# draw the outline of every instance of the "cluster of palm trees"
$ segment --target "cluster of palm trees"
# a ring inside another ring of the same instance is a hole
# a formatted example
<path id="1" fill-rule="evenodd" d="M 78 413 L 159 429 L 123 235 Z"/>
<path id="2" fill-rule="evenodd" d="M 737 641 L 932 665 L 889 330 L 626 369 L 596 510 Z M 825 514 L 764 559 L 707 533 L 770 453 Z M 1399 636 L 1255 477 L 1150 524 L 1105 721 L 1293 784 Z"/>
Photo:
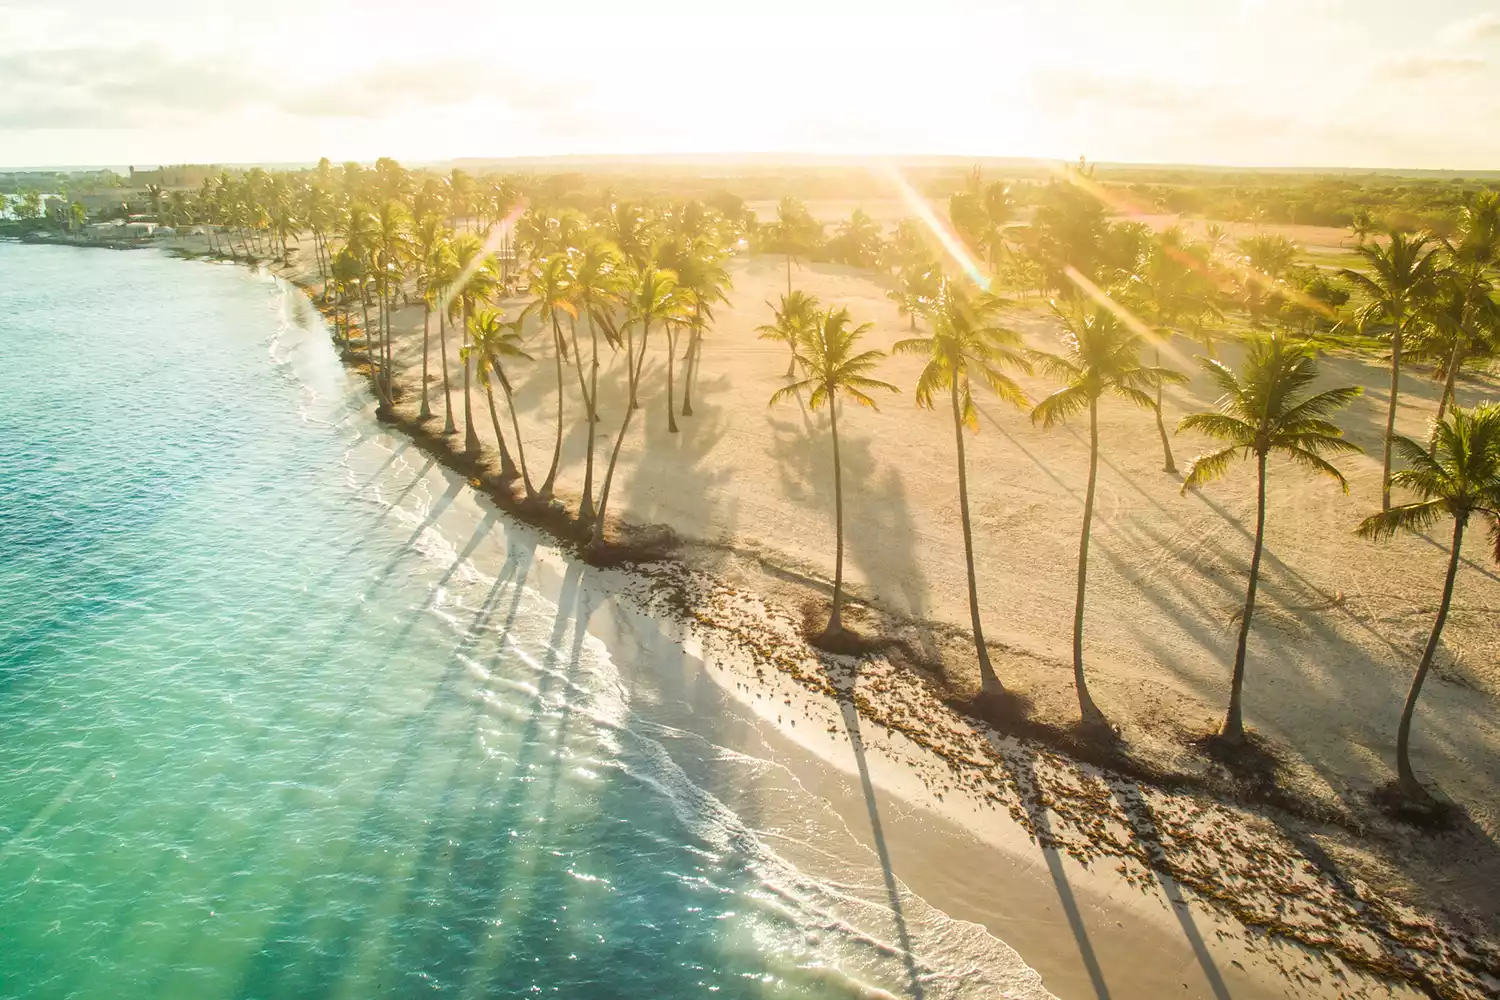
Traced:
<path id="1" fill-rule="evenodd" d="M 482 457 L 473 414 L 476 382 L 493 428 L 500 478 L 518 483 L 526 504 L 553 504 L 563 454 L 567 385 L 575 379 L 587 434 L 583 488 L 573 524 L 592 549 L 602 548 L 617 463 L 642 401 L 649 352 L 665 350 L 665 416 L 670 433 L 691 416 L 695 373 L 729 284 L 726 259 L 742 243 L 784 257 L 788 285 L 759 334 L 787 346 L 787 381 L 771 402 L 798 395 L 830 414 L 835 508 L 835 574 L 827 637 L 843 634 L 843 483 L 838 440 L 841 401 L 870 407 L 897 387 L 876 377 L 884 352 L 860 348 L 870 326 L 792 286 L 796 259 L 837 245 L 840 259 L 885 274 L 913 332 L 892 351 L 925 359 L 913 391 L 918 405 L 952 411 L 971 622 L 985 695 L 1004 690 L 985 645 L 970 522 L 964 431 L 977 429 L 975 387 L 1027 412 L 1043 428 L 1088 417 L 1090 464 L 1078 550 L 1072 662 L 1082 721 L 1097 728 L 1105 719 L 1089 693 L 1084 652 L 1089 545 L 1099 456 L 1098 409 L 1116 399 L 1154 413 L 1167 471 L 1176 473 L 1162 391 L 1187 377 L 1160 362 L 1165 333 L 1201 341 L 1205 374 L 1224 394 L 1215 410 L 1183 416 L 1177 426 L 1219 441 L 1219 449 L 1193 460 L 1182 488 L 1203 488 L 1241 458 L 1254 459 L 1258 478 L 1257 524 L 1222 739 L 1242 742 L 1244 677 L 1264 535 L 1268 460 L 1275 454 L 1348 487 L 1332 460 L 1355 449 L 1331 419 L 1360 392 L 1352 387 L 1311 392 L 1318 368 L 1304 313 L 1390 340 L 1392 377 L 1381 507 L 1359 530 L 1376 539 L 1449 513 L 1455 521 L 1455 545 L 1441 609 L 1408 698 L 1398 742 L 1398 771 L 1408 797 L 1423 798 L 1406 757 L 1411 716 L 1446 616 L 1464 523 L 1500 512 L 1500 410 L 1452 406 L 1453 379 L 1466 360 L 1489 356 L 1498 339 L 1492 280 L 1500 250 L 1500 201 L 1480 196 L 1466 211 L 1453 240 L 1398 233 L 1360 248 L 1368 267 L 1339 273 L 1358 304 L 1348 320 L 1289 280 L 1296 249 L 1278 237 L 1252 236 L 1231 253 L 1224 233 L 1211 226 L 1201 239 L 1110 220 L 1084 168 L 1048 188 L 1029 226 L 1007 226 L 1014 209 L 1003 185 L 983 185 L 976 174 L 949 205 L 954 228 L 991 272 L 1049 292 L 1064 336 L 1060 351 L 1035 351 L 996 319 L 1006 300 L 951 271 L 922 225 L 907 220 L 887 240 L 869 217 L 857 212 L 831 239 L 801 203 L 785 198 L 773 224 L 692 202 L 640 204 L 609 196 L 585 208 L 528 203 L 521 186 L 504 179 L 413 174 L 383 159 L 370 169 L 324 163 L 296 179 L 254 172 L 207 181 L 193 209 L 222 228 L 219 246 L 233 255 L 284 251 L 288 235 L 308 231 L 337 336 L 364 361 L 380 408 L 388 413 L 398 399 L 390 318 L 404 301 L 420 300 L 424 313 L 420 419 L 432 418 L 429 363 L 432 319 L 436 317 L 445 434 L 456 433 L 454 396 L 462 400 L 467 456 Z M 557 429 L 545 474 L 529 463 L 514 400 L 513 366 L 534 361 L 551 365 Z M 1442 361 L 1443 397 L 1438 424 L 1425 447 L 1395 434 L 1394 417 L 1401 366 L 1412 353 Z M 1236 371 L 1216 360 L 1213 324 L 1240 308 L 1251 320 L 1244 359 Z M 625 399 L 616 415 L 601 412 L 599 385 L 601 352 L 624 358 Z M 618 421 L 602 478 L 595 476 L 596 435 L 608 416 Z M 1057 390 L 1033 402 L 1014 376 L 1039 372 L 1059 382 Z M 450 385 L 450 328 L 457 333 L 461 384 Z M 1412 491 L 1416 501 L 1392 504 L 1392 487 Z M 505 435 L 495 388 L 504 398 L 512 433 Z M 1392 470 L 1391 454 L 1402 456 L 1408 468 Z"/>

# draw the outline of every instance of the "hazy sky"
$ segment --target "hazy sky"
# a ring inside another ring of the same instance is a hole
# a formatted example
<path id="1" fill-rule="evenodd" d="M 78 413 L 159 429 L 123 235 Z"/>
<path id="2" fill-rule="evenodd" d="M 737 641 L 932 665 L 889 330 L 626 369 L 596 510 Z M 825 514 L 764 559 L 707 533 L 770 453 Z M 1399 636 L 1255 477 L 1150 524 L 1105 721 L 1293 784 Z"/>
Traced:
<path id="1" fill-rule="evenodd" d="M 1489 0 L 1084 0 L 1053 2 L 763 0 L 759 3 L 458 0 L 150 0 L 0 0 L 0 166 L 369 159 L 383 154 L 416 161 L 471 156 L 740 151 L 986 155 L 1274 165 L 1500 168 L 1500 6 Z"/>

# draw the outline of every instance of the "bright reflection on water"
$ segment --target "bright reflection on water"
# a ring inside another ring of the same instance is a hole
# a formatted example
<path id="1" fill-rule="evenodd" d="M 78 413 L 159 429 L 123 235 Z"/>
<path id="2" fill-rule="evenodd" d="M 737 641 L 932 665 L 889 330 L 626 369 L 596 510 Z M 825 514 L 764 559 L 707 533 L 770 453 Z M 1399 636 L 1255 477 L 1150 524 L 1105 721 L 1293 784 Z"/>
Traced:
<path id="1" fill-rule="evenodd" d="M 411 996 L 724 997 L 1036 995 L 1034 975 L 999 943 L 906 895 L 914 960 L 900 954 L 884 881 L 871 853 L 773 761 L 728 748 L 754 744 L 749 725 L 683 662 L 655 658 L 627 675 L 577 618 L 597 601 L 578 567 L 565 568 L 556 603 L 533 588 L 542 571 L 531 536 L 479 515 L 467 491 L 365 418 L 359 384 L 344 373 L 301 295 L 238 268 L 166 260 L 156 255 L 0 245 L 0 875 L 0 997 L 241 998 Z"/>

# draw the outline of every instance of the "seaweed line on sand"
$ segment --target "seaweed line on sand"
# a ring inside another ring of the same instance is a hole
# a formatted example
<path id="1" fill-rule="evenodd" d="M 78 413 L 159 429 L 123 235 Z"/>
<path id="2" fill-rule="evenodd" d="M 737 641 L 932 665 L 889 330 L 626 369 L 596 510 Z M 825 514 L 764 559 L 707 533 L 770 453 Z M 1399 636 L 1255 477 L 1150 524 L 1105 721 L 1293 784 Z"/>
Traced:
<path id="1" fill-rule="evenodd" d="M 668 617 L 698 638 L 706 662 L 727 656 L 746 662 L 753 677 L 785 676 L 811 692 L 854 704 L 862 720 L 902 735 L 931 757 L 908 760 L 937 794 L 955 791 L 1007 813 L 1039 846 L 1066 853 L 1084 865 L 1108 864 L 1129 883 L 1148 893 L 1165 876 L 1220 914 L 1237 922 L 1290 981 L 1337 985 L 1362 996 L 1346 969 L 1448 1000 L 1500 995 L 1500 946 L 1490 929 L 1427 916 L 1344 870 L 1338 834 L 1369 834 L 1346 816 L 1306 809 L 1307 804 L 1256 785 L 1189 781 L 1096 738 L 1027 722 L 1024 713 L 1002 703 L 960 702 L 927 668 L 909 642 L 872 640 L 852 652 L 833 654 L 809 643 L 808 609 L 791 610 L 693 565 L 680 554 L 684 543 L 667 527 L 610 521 L 614 543 L 590 552 L 572 517 L 558 504 L 527 504 L 482 461 L 476 461 L 420 421 L 389 410 L 377 414 L 517 519 L 546 531 L 579 558 L 621 571 L 623 596 L 647 613 Z M 763 554 L 695 542 L 700 550 L 726 550 L 783 576 L 800 577 Z M 316 288 L 283 274 L 325 312 Z M 346 348 L 341 352 L 345 365 L 362 371 L 363 359 Z M 852 600 L 854 619 L 878 610 Z"/>

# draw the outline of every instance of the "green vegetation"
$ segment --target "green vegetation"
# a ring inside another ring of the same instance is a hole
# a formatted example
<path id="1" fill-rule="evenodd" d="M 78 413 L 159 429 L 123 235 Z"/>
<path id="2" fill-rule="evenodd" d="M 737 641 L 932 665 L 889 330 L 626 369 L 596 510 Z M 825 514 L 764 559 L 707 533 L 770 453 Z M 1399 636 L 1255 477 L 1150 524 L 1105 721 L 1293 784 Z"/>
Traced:
<path id="1" fill-rule="evenodd" d="M 1202 345 L 1207 371 L 1225 394 L 1217 410 L 1180 420 L 1223 444 L 1188 468 L 1184 488 L 1197 488 L 1254 455 L 1258 473 L 1257 527 L 1222 739 L 1243 739 L 1242 693 L 1263 541 L 1268 457 L 1275 453 L 1343 482 L 1327 458 L 1352 449 L 1331 419 L 1356 389 L 1309 394 L 1322 349 L 1389 356 L 1393 414 L 1405 365 L 1426 363 L 1443 385 L 1442 421 L 1428 450 L 1397 436 L 1388 416 L 1385 451 L 1403 456 L 1410 468 L 1387 474 L 1386 511 L 1360 528 L 1373 537 L 1422 526 L 1445 511 L 1461 526 L 1476 513 L 1494 525 L 1498 506 L 1482 486 L 1486 448 L 1471 412 L 1451 408 L 1460 369 L 1489 365 L 1500 348 L 1500 309 L 1493 286 L 1500 259 L 1500 198 L 1485 181 L 1099 167 L 917 166 L 906 178 L 949 223 L 943 240 L 916 217 L 884 223 L 852 202 L 838 222 L 818 217 L 804 200 L 831 196 L 892 200 L 889 183 L 864 170 L 811 168 L 779 174 L 751 169 L 711 176 L 645 168 L 546 175 L 410 171 L 387 159 L 282 172 L 203 170 L 190 191 L 166 171 L 120 203 L 179 225 L 204 226 L 209 252 L 240 260 L 282 259 L 309 250 L 336 338 L 367 376 L 383 416 L 399 401 L 390 317 L 413 294 L 423 303 L 421 422 L 437 419 L 430 391 L 443 393 L 443 435 L 457 434 L 455 386 L 449 386 L 449 327 L 457 327 L 466 459 L 484 461 L 471 392 L 477 377 L 495 436 L 499 479 L 600 558 L 610 551 L 609 501 L 622 447 L 632 428 L 648 358 L 665 349 L 667 431 L 692 418 L 697 363 L 712 345 L 716 308 L 726 301 L 730 254 L 769 254 L 788 282 L 758 333 L 788 348 L 787 384 L 772 399 L 829 409 L 837 548 L 826 640 L 849 639 L 843 620 L 843 471 L 839 456 L 840 400 L 873 406 L 883 353 L 859 348 L 868 325 L 795 287 L 799 265 L 820 261 L 863 270 L 886 290 L 914 332 L 894 348 L 926 359 L 914 393 L 917 405 L 952 410 L 972 634 L 985 698 L 1004 690 L 985 644 L 972 538 L 965 435 L 978 430 L 975 380 L 1006 403 L 1030 405 L 1011 373 L 1038 368 L 1062 384 L 1031 410 L 1032 420 L 1049 427 L 1089 413 L 1089 475 L 1079 541 L 1073 637 L 1073 673 L 1083 723 L 1103 725 L 1084 670 L 1085 601 L 1100 444 L 1098 402 L 1113 395 L 1154 413 L 1165 470 L 1175 472 L 1166 389 L 1185 377 L 1162 363 L 1162 350 L 1175 336 Z M 538 484 L 527 461 L 507 366 L 530 359 L 548 365 L 556 419 L 551 461 Z M 1060 352 L 1027 351 L 997 315 L 1042 296 L 1066 335 Z M 588 453 L 576 515 L 554 499 L 570 424 L 583 423 Z M 601 353 L 623 354 L 627 398 L 616 415 L 600 412 L 598 382 Z M 1352 229 L 1337 247 L 1260 227 L 1309 220 Z M 1412 706 L 1436 648 L 1441 612 L 1407 707 L 1397 756 L 1406 795 L 1420 799 L 1404 756 Z M 601 484 L 595 489 L 595 435 L 602 419 L 619 420 Z M 1212 361 L 1220 344 L 1244 340 L 1247 352 L 1238 372 Z M 52 200 L 17 199 L 27 226 L 46 226 Z M 440 381 L 429 387 L 432 315 L 437 314 Z M 570 415 L 563 406 L 568 380 L 576 379 L 583 406 Z M 1390 485 L 1425 497 L 1419 504 L 1391 504 Z M 495 385 L 510 408 L 511 441 L 504 436 Z M 79 228 L 74 200 L 54 205 Z M 1174 219 L 1121 218 L 1131 212 L 1179 215 Z"/>

